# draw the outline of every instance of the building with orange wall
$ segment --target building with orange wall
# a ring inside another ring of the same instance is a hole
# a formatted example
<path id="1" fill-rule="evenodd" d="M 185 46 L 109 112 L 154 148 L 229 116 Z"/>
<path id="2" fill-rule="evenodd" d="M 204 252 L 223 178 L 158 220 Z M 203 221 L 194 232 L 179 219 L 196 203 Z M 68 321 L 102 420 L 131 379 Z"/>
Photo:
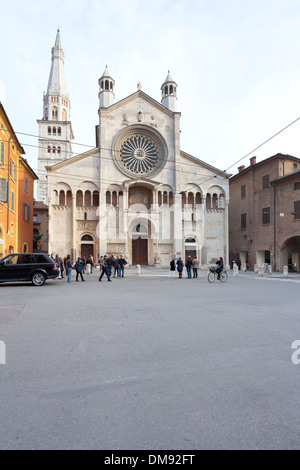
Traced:
<path id="1" fill-rule="evenodd" d="M 33 227 L 33 182 L 38 178 L 22 156 L 26 153 L 19 142 L 2 103 L 0 101 L 0 259 L 10 253 L 22 251 L 32 251 Z M 25 204 L 27 219 L 23 221 L 24 208 L 23 203 Z"/>
<path id="2" fill-rule="evenodd" d="M 34 202 L 33 198 L 34 190 L 34 181 L 38 179 L 38 178 L 25 159 L 21 156 L 19 157 L 18 176 L 18 248 L 18 252 L 33 252 L 33 208 Z"/>
<path id="3" fill-rule="evenodd" d="M 18 251 L 18 179 L 17 181 L 18 165 L 20 156 L 25 153 L 16 136 L 12 126 L 1 102 L 0 103 L 0 258 L 8 254 Z"/>

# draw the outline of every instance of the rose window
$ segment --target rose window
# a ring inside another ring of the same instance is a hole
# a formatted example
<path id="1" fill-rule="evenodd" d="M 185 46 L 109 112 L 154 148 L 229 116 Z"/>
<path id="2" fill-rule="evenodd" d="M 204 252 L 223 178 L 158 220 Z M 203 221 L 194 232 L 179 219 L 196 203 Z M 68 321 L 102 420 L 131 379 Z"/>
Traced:
<path id="1" fill-rule="evenodd" d="M 167 157 L 167 147 L 163 138 L 157 131 L 144 127 L 146 126 L 139 125 L 123 131 L 117 136 L 113 144 L 113 152 L 114 160 L 118 168 L 126 175 L 132 177 L 150 177 L 162 170 L 165 165 Z"/>
<path id="2" fill-rule="evenodd" d="M 120 159 L 125 168 L 134 173 L 142 175 L 152 171 L 156 166 L 159 159 L 158 156 L 158 150 L 155 144 L 151 140 L 150 138 L 139 135 L 135 135 L 130 137 L 125 141 L 121 147 L 120 152 Z"/>

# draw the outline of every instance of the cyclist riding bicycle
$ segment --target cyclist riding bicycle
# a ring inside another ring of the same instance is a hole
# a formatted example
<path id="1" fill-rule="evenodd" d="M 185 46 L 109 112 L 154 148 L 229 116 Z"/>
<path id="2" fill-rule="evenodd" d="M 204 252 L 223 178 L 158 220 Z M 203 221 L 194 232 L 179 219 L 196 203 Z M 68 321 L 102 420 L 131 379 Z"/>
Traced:
<path id="1" fill-rule="evenodd" d="M 220 280 L 220 275 L 223 270 L 224 266 L 223 262 L 223 258 L 221 256 L 216 263 L 217 267 L 216 272 L 218 275 L 217 279 Z"/>

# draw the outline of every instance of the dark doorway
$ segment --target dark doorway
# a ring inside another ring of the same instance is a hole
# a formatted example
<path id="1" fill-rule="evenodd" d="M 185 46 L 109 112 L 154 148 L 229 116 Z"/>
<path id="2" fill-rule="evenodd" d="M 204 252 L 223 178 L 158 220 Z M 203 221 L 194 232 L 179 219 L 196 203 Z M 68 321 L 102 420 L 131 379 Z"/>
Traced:
<path id="1" fill-rule="evenodd" d="M 138 237 L 140 238 L 133 239 L 132 242 L 132 264 L 135 265 L 139 264 L 140 265 L 147 265 L 148 263 L 148 239 Z"/>
<path id="2" fill-rule="evenodd" d="M 94 245 L 92 244 L 81 244 L 81 257 L 85 257 L 87 260 L 90 255 L 94 256 Z"/>

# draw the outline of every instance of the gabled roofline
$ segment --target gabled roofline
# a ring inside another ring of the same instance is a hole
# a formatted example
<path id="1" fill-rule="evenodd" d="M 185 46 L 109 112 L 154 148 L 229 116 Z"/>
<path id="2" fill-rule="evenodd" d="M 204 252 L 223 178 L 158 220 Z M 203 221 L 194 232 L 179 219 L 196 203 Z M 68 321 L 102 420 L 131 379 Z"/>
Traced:
<path id="1" fill-rule="evenodd" d="M 251 165 L 251 164 L 231 177 L 231 181 L 237 178 L 241 175 L 245 175 L 248 171 L 250 171 L 254 168 L 268 164 L 269 162 L 273 160 L 286 159 L 290 159 L 295 161 L 296 162 L 300 165 L 300 159 L 296 157 L 292 156 L 288 154 L 277 153 L 277 154 L 267 158 L 261 161 Z"/>
<path id="2" fill-rule="evenodd" d="M 102 109 L 105 110 L 112 110 L 117 109 L 133 99 L 133 98 L 137 97 L 141 97 L 150 103 L 154 105 L 166 114 L 172 117 L 176 114 L 182 115 L 181 114 L 180 112 L 174 112 L 170 110 L 160 103 L 145 93 L 141 90 L 137 90 L 137 91 L 123 99 L 117 102 L 106 108 L 99 108 L 99 113 Z"/>
<path id="3" fill-rule="evenodd" d="M 79 161 L 85 158 L 93 155 L 97 153 L 101 153 L 99 147 L 97 147 L 93 149 L 86 152 L 82 154 L 80 154 L 70 158 L 51 166 L 47 166 L 44 168 L 48 171 L 55 171 L 77 161 Z"/>
<path id="4" fill-rule="evenodd" d="M 221 176 L 228 179 L 231 177 L 231 174 L 230 174 L 225 171 L 219 169 L 210 165 L 203 161 L 183 151 L 180 151 L 180 155 L 190 160 L 195 163 L 204 167 L 217 174 L 217 176 Z"/>
<path id="5" fill-rule="evenodd" d="M 16 135 L 12 125 L 5 110 L 3 105 L 1 101 L 0 102 L 0 109 L 2 112 L 10 128 L 10 131 L 13 135 L 19 148 L 21 154 L 26 154 L 25 151 L 19 141 Z"/>

